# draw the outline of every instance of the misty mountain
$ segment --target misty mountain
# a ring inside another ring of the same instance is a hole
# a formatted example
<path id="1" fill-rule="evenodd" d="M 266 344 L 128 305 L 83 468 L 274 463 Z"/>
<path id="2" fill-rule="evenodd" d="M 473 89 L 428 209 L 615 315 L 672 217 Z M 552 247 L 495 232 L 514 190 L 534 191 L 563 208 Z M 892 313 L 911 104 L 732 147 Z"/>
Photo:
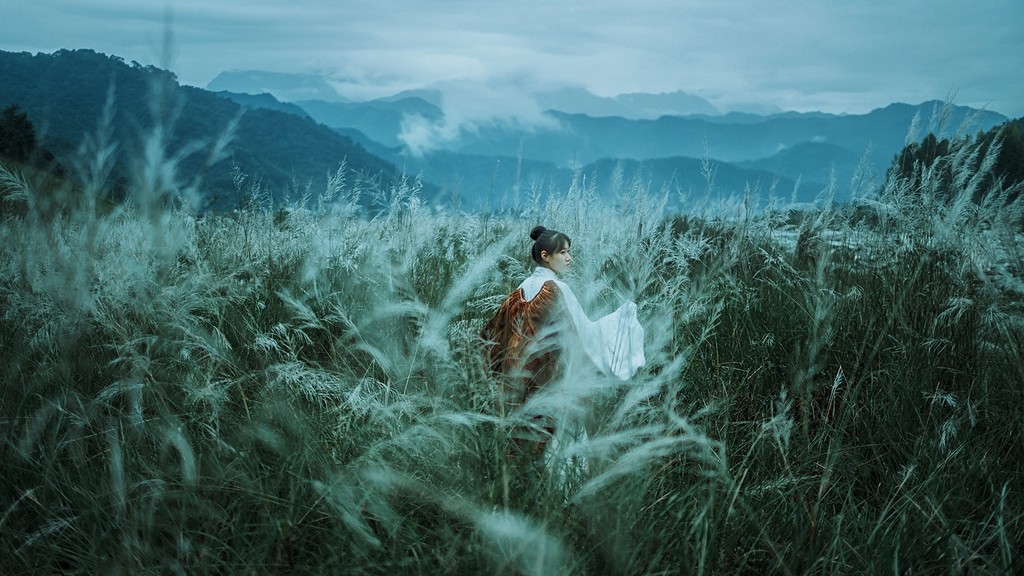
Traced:
<path id="1" fill-rule="evenodd" d="M 1003 123 L 1007 119 L 999 114 L 962 107 L 945 108 L 942 102 L 934 101 L 918 105 L 894 104 L 863 115 L 846 115 L 785 113 L 764 117 L 734 114 L 721 118 L 664 116 L 654 120 L 631 120 L 620 117 L 595 117 L 551 111 L 551 116 L 557 119 L 558 129 L 536 128 L 532 130 L 514 129 L 498 122 L 463 131 L 459 138 L 445 144 L 450 151 L 491 156 L 521 156 L 526 160 L 543 160 L 565 165 L 572 161 L 587 165 L 607 157 L 638 161 L 669 157 L 709 158 L 748 169 L 767 170 L 791 179 L 800 177 L 806 186 L 821 187 L 833 174 L 843 197 L 861 159 L 879 175 L 906 144 L 911 127 L 919 122 L 918 140 L 931 130 L 951 134 L 959 130 L 968 135 Z M 945 117 L 945 125 L 931 125 L 930 118 Z M 729 116 L 738 121 L 725 121 Z"/>
<path id="2" fill-rule="evenodd" d="M 536 96 L 538 105 L 543 109 L 582 114 L 595 117 L 616 116 L 632 119 L 654 119 L 666 115 L 685 116 L 698 114 L 715 115 L 721 114 L 711 103 L 704 99 L 682 91 L 660 94 L 635 93 L 623 94 L 613 97 L 601 97 L 581 88 L 565 88 L 560 90 L 543 92 Z"/>
<path id="3" fill-rule="evenodd" d="M 708 188 L 703 157 L 715 168 L 711 191 L 716 198 L 741 196 L 747 190 L 788 199 L 795 189 L 798 202 L 812 201 L 833 177 L 841 199 L 854 172 L 866 159 L 880 174 L 907 142 L 908 132 L 917 122 L 919 138 L 929 131 L 950 134 L 967 124 L 966 134 L 986 129 L 1007 120 L 999 114 L 929 102 L 918 105 L 895 104 L 861 115 L 787 112 L 762 116 L 748 113 L 718 114 L 707 102 L 682 92 L 658 95 L 631 94 L 605 99 L 577 89 L 546 95 L 565 107 L 588 108 L 594 115 L 550 109 L 548 126 L 531 127 L 498 120 L 465 124 L 456 137 L 421 155 L 411 155 L 400 138 L 404 121 L 412 115 L 436 124 L 446 121 L 439 92 L 429 90 L 408 92 L 363 103 L 315 98 L 285 102 L 263 89 L 268 87 L 289 94 L 325 94 L 330 85 L 316 76 L 225 72 L 218 82 L 235 86 L 244 78 L 261 93 L 213 92 L 179 84 L 172 73 L 83 50 L 47 55 L 0 53 L 0 105 L 18 103 L 39 128 L 44 144 L 58 156 L 70 157 L 85 136 L 94 134 L 109 92 L 116 99 L 111 127 L 121 159 L 113 175 L 122 182 L 131 175 L 130 158 L 158 117 L 174 118 L 169 152 L 185 149 L 187 142 L 213 142 L 237 117 L 238 121 L 229 159 L 207 169 L 202 154 L 186 156 L 179 163 L 180 173 L 203 173 L 206 190 L 217 208 L 232 208 L 239 200 L 231 179 L 231 165 L 261 180 L 277 195 L 322 190 L 327 177 L 345 160 L 353 171 L 386 180 L 401 171 L 424 179 L 427 199 L 447 201 L 466 210 L 518 205 L 568 188 L 575 178 L 585 178 L 590 191 L 611 201 L 640 188 L 656 194 L 669 193 L 671 203 L 703 194 Z M 654 114 L 687 107 L 704 112 L 639 119 L 603 113 Z M 154 86 L 163 97 L 164 106 L 154 108 Z M 941 116 L 942 126 L 930 123 Z"/>
<path id="4" fill-rule="evenodd" d="M 539 108 L 596 116 L 619 116 L 630 119 L 653 119 L 666 115 L 680 116 L 695 115 L 719 115 L 720 111 L 704 98 L 681 91 L 659 94 L 637 93 L 622 94 L 612 97 L 599 96 L 581 87 L 568 87 L 563 89 L 542 92 L 535 95 Z M 248 70 L 223 72 L 207 85 L 207 90 L 253 94 L 268 93 L 280 100 L 300 104 L 306 107 L 306 102 L 317 102 L 321 113 L 328 114 L 324 103 L 350 102 L 352 100 L 340 94 L 321 76 L 302 74 L 287 74 Z M 379 113 L 383 103 L 412 99 L 423 100 L 439 110 L 442 104 L 442 96 L 439 90 L 424 89 L 407 91 L 374 100 Z"/>
<path id="5" fill-rule="evenodd" d="M 295 104 L 288 102 L 282 102 L 269 93 L 251 94 L 222 91 L 215 93 L 219 96 L 233 101 L 245 108 L 256 108 L 280 111 L 302 117 L 310 118 L 310 115 L 303 108 Z"/>
<path id="6" fill-rule="evenodd" d="M 825 143 L 838 146 L 859 157 L 870 149 L 874 157 L 885 164 L 906 145 L 908 133 L 917 115 L 921 127 L 917 139 L 932 131 L 941 137 L 959 130 L 968 119 L 966 134 L 983 131 L 1008 120 L 1001 114 L 958 106 L 946 108 L 939 100 L 914 105 L 897 103 L 864 114 L 840 115 L 817 112 L 783 112 L 764 115 L 740 112 L 720 113 L 708 100 L 680 91 L 664 94 L 625 94 L 604 98 L 579 87 L 536 93 L 537 104 L 557 121 L 557 129 L 525 129 L 514 122 L 501 122 L 502 111 L 495 110 L 493 120 L 465 126 L 459 138 L 443 145 L 451 151 L 498 156 L 518 156 L 521 142 L 528 158 L 565 164 L 573 160 L 587 163 L 606 157 L 641 159 L 671 156 L 701 157 L 707 154 L 726 162 L 751 162 L 767 158 L 802 143 Z M 314 118 L 334 128 L 355 128 L 388 146 L 401 144 L 398 138 L 403 114 L 418 114 L 432 120 L 442 114 L 439 94 L 435 89 L 359 103 L 334 104 L 332 98 L 295 100 Z M 294 77 L 296 84 L 290 88 L 298 91 L 308 79 L 300 75 L 285 75 L 280 78 Z M 240 91 L 247 76 L 238 73 L 217 77 L 223 81 L 238 77 Z"/>
<path id="7" fill-rule="evenodd" d="M 706 199 L 717 201 L 741 198 L 746 189 L 757 195 L 762 206 L 771 193 L 786 204 L 792 199 L 804 203 L 812 203 L 821 191 L 820 187 L 797 185 L 793 179 L 780 177 L 763 170 L 741 168 L 725 163 L 711 162 L 712 177 L 710 183 L 704 178 L 702 161 L 694 158 L 663 158 L 641 161 L 617 159 L 603 159 L 574 170 L 546 162 L 526 160 L 513 157 L 493 157 L 438 151 L 399 164 L 407 170 L 439 184 L 441 188 L 440 199 L 466 210 L 486 210 L 510 208 L 524 209 L 534 202 L 543 203 L 553 191 L 565 193 L 574 183 L 596 197 L 609 203 L 627 203 L 635 200 L 638 192 L 659 198 L 665 197 L 667 206 L 676 209 L 692 205 Z"/>
<path id="8" fill-rule="evenodd" d="M 720 194 L 741 194 L 748 184 L 767 182 L 769 173 L 779 177 L 777 187 L 789 187 L 799 179 L 798 201 L 812 201 L 829 182 L 835 180 L 838 200 L 848 198 L 850 182 L 860 166 L 867 170 L 866 179 L 879 178 L 902 147 L 917 116 L 923 133 L 929 129 L 929 119 L 946 111 L 946 131 L 953 132 L 970 119 L 974 128 L 1002 124 L 1003 116 L 962 107 L 946 108 L 938 101 L 918 105 L 894 104 L 862 116 L 791 112 L 762 116 L 735 112 L 721 116 L 661 117 L 655 120 L 632 120 L 620 117 L 595 117 L 551 111 L 559 128 L 526 130 L 497 122 L 475 126 L 441 148 L 415 158 L 405 153 L 395 130 L 404 114 L 392 107 L 388 122 L 370 123 L 371 115 L 350 118 L 347 123 L 360 126 L 357 133 L 345 133 L 377 154 L 451 191 L 454 182 L 463 190 L 508 192 L 538 182 L 567 184 L 571 179 L 570 163 L 591 167 L 613 158 L 642 165 L 651 178 L 650 187 L 656 189 L 666 186 L 691 190 L 699 187 L 700 174 L 696 162 L 683 162 L 678 159 L 708 157 L 716 161 L 721 175 L 717 184 Z M 327 114 L 340 106 L 326 103 L 318 118 L 332 126 L 342 125 L 344 116 Z M 388 101 L 374 101 L 372 110 L 388 109 Z M 517 179 L 508 174 L 508 166 L 520 166 Z M 358 116 L 359 109 L 347 103 L 348 112 Z M 671 170 L 666 170 L 666 157 L 675 159 Z M 380 150 L 363 137 L 384 145 Z M 429 109 L 438 119 L 439 110 Z"/>
<path id="9" fill-rule="evenodd" d="M 557 120 L 557 129 L 524 129 L 508 123 L 492 122 L 468 127 L 454 140 L 442 144 L 445 152 L 493 158 L 519 158 L 526 162 L 552 163 L 564 167 L 571 163 L 590 164 L 609 157 L 638 161 L 670 157 L 710 158 L 745 169 L 767 171 L 792 180 L 800 179 L 808 188 L 820 188 L 834 178 L 842 194 L 860 165 L 880 175 L 904 146 L 916 121 L 918 126 L 918 139 L 930 131 L 971 134 L 1006 122 L 1004 115 L 962 107 L 948 107 L 936 100 L 917 105 L 895 104 L 860 115 L 788 112 L 764 116 L 735 112 L 719 116 L 663 116 L 653 120 L 633 120 L 619 116 L 598 117 L 550 110 L 549 115 Z M 401 146 L 400 129 L 406 112 L 379 100 L 365 106 L 324 104 L 314 108 L 304 102 L 299 104 L 320 121 L 337 128 L 351 127 L 390 147 Z M 442 112 L 433 108 L 412 111 L 438 121 Z M 932 118 L 946 118 L 942 126 L 933 123 Z"/>
<path id="10" fill-rule="evenodd" d="M 502 121 L 502 111 L 495 111 L 495 117 L 461 125 L 456 138 L 435 143 L 435 149 L 424 157 L 435 158 L 444 151 L 440 164 L 457 170 L 453 159 L 463 155 L 467 161 L 459 171 L 430 177 L 438 181 L 454 179 L 482 183 L 499 182 L 479 158 L 489 158 L 493 166 L 500 159 L 515 159 L 516 165 L 589 165 L 608 158 L 638 161 L 667 158 L 713 158 L 720 164 L 734 164 L 738 169 L 770 172 L 793 181 L 799 178 L 806 188 L 819 188 L 834 178 L 843 193 L 858 167 L 866 167 L 880 174 L 910 139 L 919 139 L 929 132 L 973 134 L 1000 124 L 1008 120 L 1000 114 L 931 101 L 916 105 L 895 103 L 862 115 L 840 115 L 817 112 L 782 112 L 764 115 L 742 112 L 719 113 L 708 101 L 681 91 L 668 94 L 625 94 L 607 99 L 580 88 L 568 88 L 534 95 L 551 120 L 548 126 L 525 126 L 521 123 Z M 339 130 L 355 130 L 389 149 L 403 146 L 401 135 L 404 119 L 413 114 L 440 125 L 445 121 L 440 96 L 435 90 L 358 103 L 304 100 L 295 102 L 318 121 Z M 389 152 L 382 155 L 399 164 L 402 155 Z M 405 159 L 434 173 L 417 159 Z"/>
<path id="11" fill-rule="evenodd" d="M 154 125 L 165 126 L 165 153 L 176 162 L 180 184 L 202 176 L 202 191 L 210 207 L 227 210 L 237 206 L 240 199 L 232 178 L 233 165 L 254 180 L 259 180 L 278 201 L 287 194 L 299 195 L 308 187 L 315 194 L 325 188 L 327 175 L 335 172 L 344 160 L 353 172 L 386 181 L 398 174 L 395 166 L 367 151 L 351 139 L 315 121 L 295 107 L 272 102 L 265 97 L 241 98 L 249 103 L 245 105 L 205 90 L 179 84 L 172 73 L 87 50 L 62 50 L 52 54 L 39 54 L 0 52 L 0 108 L 16 103 L 36 127 L 42 144 L 54 154 L 63 166 L 74 166 L 80 143 L 95 138 L 109 97 L 113 98 L 112 115 L 104 131 L 116 146 L 110 189 L 122 192 L 139 169 L 147 141 L 152 141 Z M 228 148 L 228 157 L 211 166 L 207 165 L 209 147 L 237 120 L 234 136 Z M 427 183 L 424 194 L 431 197 L 437 190 Z"/>
<path id="12" fill-rule="evenodd" d="M 943 103 L 936 101 L 918 105 L 892 104 L 864 115 L 788 114 L 770 116 L 756 122 L 726 123 L 699 118 L 666 116 L 653 120 L 631 120 L 620 117 L 597 117 L 553 111 L 549 113 L 558 121 L 558 129 L 510 130 L 506 125 L 495 123 L 464 132 L 460 138 L 448 147 L 454 150 L 495 155 L 516 155 L 520 149 L 527 158 L 566 161 L 572 159 L 586 163 L 609 157 L 639 160 L 656 157 L 678 156 L 699 157 L 706 155 L 727 162 L 747 161 L 770 157 L 787 148 L 806 142 L 830 143 L 859 155 L 869 150 L 887 162 L 901 150 L 916 116 L 921 117 L 925 134 L 930 118 L 943 111 Z M 967 120 L 971 120 L 970 134 L 1005 122 L 1007 118 L 999 114 L 954 106 L 949 112 L 945 132 L 953 133 Z"/>
<path id="13" fill-rule="evenodd" d="M 612 198 L 628 198 L 639 189 L 655 196 L 666 196 L 669 206 L 698 204 L 705 199 L 739 201 L 747 194 L 755 197 L 753 206 L 762 206 L 772 197 L 783 203 L 794 201 L 801 203 L 813 203 L 821 192 L 820 185 L 802 183 L 798 186 L 795 178 L 781 177 L 765 170 L 740 168 L 731 164 L 687 157 L 649 158 L 642 161 L 626 159 L 601 159 L 586 166 L 582 171 L 594 185 L 599 195 Z"/>
<path id="14" fill-rule="evenodd" d="M 413 89 L 409 90 L 404 90 L 396 94 L 375 99 L 380 102 L 392 102 L 400 100 L 411 99 L 415 98 L 426 102 L 440 111 L 442 104 L 443 96 L 440 91 L 431 89 Z"/>
<path id="15" fill-rule="evenodd" d="M 267 93 L 284 102 L 290 102 L 298 100 L 319 100 L 341 102 L 346 101 L 322 76 L 314 74 L 283 73 L 254 70 L 221 71 L 204 89 L 215 92 L 231 92 L 257 95 Z"/>
<path id="16" fill-rule="evenodd" d="M 552 192 L 563 193 L 572 186 L 574 179 L 590 193 L 608 202 L 628 202 L 639 191 L 667 199 L 668 208 L 682 208 L 687 203 L 699 202 L 707 199 L 717 201 L 741 197 L 747 189 L 758 196 L 763 205 L 771 194 L 782 201 L 815 202 L 825 185 L 804 179 L 797 185 L 796 178 L 779 176 L 757 166 L 741 167 L 712 160 L 708 161 L 711 182 L 706 179 L 704 160 L 684 157 L 647 159 L 643 161 L 605 158 L 574 169 L 550 162 L 513 156 L 488 156 L 437 150 L 417 156 L 409 154 L 402 146 L 386 147 L 355 130 L 339 130 L 375 154 L 392 162 L 404 172 L 416 175 L 439 186 L 438 200 L 457 209 L 470 211 L 515 208 L 524 209 L 534 202 L 543 203 Z"/>
<path id="17" fill-rule="evenodd" d="M 400 138 L 403 120 L 410 115 L 417 115 L 432 121 L 440 121 L 443 116 L 441 109 L 418 95 L 394 99 L 385 99 L 356 103 L 329 102 L 321 100 L 299 100 L 295 104 L 316 121 L 331 127 L 354 129 L 387 146 L 397 146 L 402 145 Z"/>
<path id="18" fill-rule="evenodd" d="M 757 160 L 736 162 L 735 166 L 746 169 L 760 170 L 793 180 L 800 179 L 802 183 L 809 183 L 813 187 L 822 187 L 834 178 L 837 185 L 843 193 L 863 160 L 870 163 L 881 172 L 888 167 L 889 158 L 881 161 L 853 153 L 846 148 L 835 144 L 816 142 L 803 142 L 783 150 L 772 156 Z"/>
<path id="19" fill-rule="evenodd" d="M 781 118 L 831 118 L 845 116 L 819 112 L 797 112 L 793 111 L 779 112 L 774 112 L 767 114 L 760 114 L 748 112 L 732 111 L 727 113 L 718 115 L 698 114 L 689 115 L 689 119 L 702 120 L 713 123 L 724 124 L 756 124 L 761 123 L 770 118 L 778 119 Z"/>
<path id="20" fill-rule="evenodd" d="M 317 122 L 337 129 L 341 133 L 354 130 L 387 147 L 401 146 L 402 121 L 409 115 L 415 115 L 438 122 L 443 116 L 441 109 L 418 95 L 410 94 L 404 97 L 394 97 L 364 102 L 330 102 L 322 100 L 301 100 L 294 103 L 280 101 L 269 93 L 255 94 L 225 92 L 217 93 L 248 108 L 261 108 L 282 111 L 313 119 Z"/>

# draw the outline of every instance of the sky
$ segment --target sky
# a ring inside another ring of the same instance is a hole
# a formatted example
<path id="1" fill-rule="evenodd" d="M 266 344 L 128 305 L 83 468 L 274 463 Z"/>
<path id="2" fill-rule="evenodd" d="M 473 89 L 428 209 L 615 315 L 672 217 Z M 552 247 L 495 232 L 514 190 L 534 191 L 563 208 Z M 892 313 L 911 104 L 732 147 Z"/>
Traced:
<path id="1" fill-rule="evenodd" d="M 456 105 L 474 115 L 535 115 L 532 93 L 579 86 L 603 97 L 636 92 L 659 93 L 681 90 L 704 98 L 721 111 L 785 110 L 861 114 L 894 102 L 918 103 L 935 99 L 991 110 L 1013 118 L 1024 116 L 1024 0 L 709 0 L 561 1 L 521 0 L 502 2 L 475 0 L 31 0 L 8 3 L 0 23 L 0 50 L 44 52 L 86 48 L 136 62 L 170 68 L 184 84 L 204 87 L 221 71 L 242 70 L 321 74 L 347 99 L 370 99 L 408 89 L 439 88 L 449 96 L 446 112 Z"/>

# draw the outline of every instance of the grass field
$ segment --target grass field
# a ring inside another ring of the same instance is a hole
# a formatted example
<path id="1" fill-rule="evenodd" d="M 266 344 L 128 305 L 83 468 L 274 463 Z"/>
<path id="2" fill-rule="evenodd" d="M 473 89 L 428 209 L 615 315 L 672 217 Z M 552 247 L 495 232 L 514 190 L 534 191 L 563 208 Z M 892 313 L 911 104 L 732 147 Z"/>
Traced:
<path id="1" fill-rule="evenodd" d="M 856 204 L 794 212 L 778 209 L 699 210 L 673 217 L 639 186 L 625 191 L 618 207 L 597 201 L 582 184 L 514 211 L 491 215 L 449 214 L 425 207 L 408 179 L 376 191 L 392 208 L 373 215 L 356 208 L 361 185 L 340 170 L 322 202 L 286 210 L 270 206 L 266 189 L 237 175 L 253 201 L 233 215 L 200 215 L 172 205 L 174 170 L 143 170 L 124 205 L 100 202 L 103 157 L 71 201 L 12 168 L 0 172 L 0 349 L 3 373 L 0 462 L 0 573 L 163 573 L 747 574 L 1009 574 L 1024 571 L 1024 277 L 1021 204 L 1004 188 L 982 191 L 969 144 L 953 158 L 955 182 L 940 182 L 925 165 L 916 180 L 891 179 L 860 195 Z M 588 430 L 589 440 L 560 442 L 546 460 L 516 451 L 506 432 L 522 416 L 497 405 L 497 381 L 483 369 L 478 332 L 506 294 L 528 274 L 529 229 L 540 223 L 573 237 L 574 271 L 567 280 L 593 318 L 633 299 L 646 332 L 647 365 L 628 383 L 574 370 L 537 400 Z"/>

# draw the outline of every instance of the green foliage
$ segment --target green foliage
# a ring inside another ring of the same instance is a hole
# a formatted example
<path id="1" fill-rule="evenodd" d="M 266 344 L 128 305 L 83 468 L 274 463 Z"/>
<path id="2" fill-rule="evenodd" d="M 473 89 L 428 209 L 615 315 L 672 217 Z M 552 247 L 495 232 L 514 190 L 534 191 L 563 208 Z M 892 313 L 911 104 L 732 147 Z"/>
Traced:
<path id="1" fill-rule="evenodd" d="M 282 209 L 258 178 L 232 175 L 247 200 L 236 214 L 201 216 L 166 198 L 165 182 L 180 182 L 180 164 L 154 152 L 153 168 L 126 181 L 127 201 L 102 211 L 97 202 L 102 187 L 85 180 L 82 203 L 54 214 L 38 202 L 32 183 L 11 170 L 0 171 L 0 202 L 22 207 L 0 219 L 0 353 L 5 359 L 0 397 L 0 571 L 7 573 L 603 573 L 658 574 L 1013 573 L 1022 570 L 1024 422 L 1018 412 L 1024 388 L 1024 275 L 1019 228 L 1022 206 L 996 183 L 977 204 L 971 201 L 992 155 L 958 140 L 916 180 L 895 175 L 859 206 L 788 214 L 706 206 L 702 215 L 664 219 L 662 203 L 636 186 L 618 207 L 601 204 L 582 181 L 517 215 L 450 215 L 426 207 L 415 179 L 371 185 L 342 168 L 333 174 L 322 196 Z M 500 409 L 496 382 L 481 365 L 479 328 L 528 270 L 528 230 L 538 223 L 568 232 L 574 239 L 574 275 L 567 279 L 592 316 L 634 299 L 647 332 L 647 366 L 625 383 L 579 368 L 536 399 L 567 428 L 544 460 L 507 436 L 525 415 Z M 101 182 L 104 160 L 80 161 Z M 359 208 L 365 194 L 382 208 L 371 216 Z M 934 177 L 940 164 L 951 168 L 949 180 Z"/>

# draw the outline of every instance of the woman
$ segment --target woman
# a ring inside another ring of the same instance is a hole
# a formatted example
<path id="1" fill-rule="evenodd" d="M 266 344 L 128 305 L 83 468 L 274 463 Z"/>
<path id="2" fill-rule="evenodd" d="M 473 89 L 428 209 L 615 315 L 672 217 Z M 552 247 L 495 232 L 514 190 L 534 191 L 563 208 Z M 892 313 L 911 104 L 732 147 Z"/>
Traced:
<path id="1" fill-rule="evenodd" d="M 529 234 L 534 241 L 531 256 L 537 266 L 532 274 L 506 298 L 495 316 L 487 323 L 482 332 L 485 359 L 493 371 L 507 376 L 506 405 L 514 409 L 523 404 L 537 391 L 560 375 L 573 354 L 580 353 L 602 372 L 626 381 L 645 363 L 643 348 L 644 331 L 637 320 L 635 303 L 627 302 L 614 312 L 596 321 L 590 321 L 571 289 L 560 278 L 571 266 L 571 239 L 563 233 L 537 226 Z M 544 435 L 550 436 L 553 428 L 550 418 L 538 416 L 533 418 L 535 426 Z"/>

